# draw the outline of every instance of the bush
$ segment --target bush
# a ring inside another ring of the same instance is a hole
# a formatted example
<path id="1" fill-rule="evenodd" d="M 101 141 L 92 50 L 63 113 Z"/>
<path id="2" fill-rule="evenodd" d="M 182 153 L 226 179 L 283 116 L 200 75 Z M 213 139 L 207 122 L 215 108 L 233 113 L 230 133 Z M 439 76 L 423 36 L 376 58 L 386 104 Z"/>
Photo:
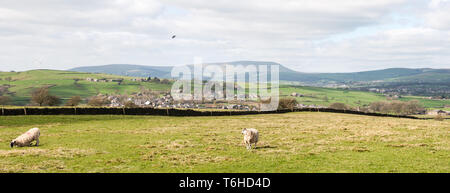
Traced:
<path id="1" fill-rule="evenodd" d="M 281 98 L 279 101 L 279 105 L 278 109 L 289 109 L 293 110 L 294 108 L 298 103 L 296 99 L 294 98 Z"/>
<path id="2" fill-rule="evenodd" d="M 444 119 L 445 118 L 441 115 L 438 115 L 434 117 L 434 120 L 439 121 L 443 121 Z"/>
<path id="3" fill-rule="evenodd" d="M 346 104 L 342 103 L 332 103 L 329 107 L 333 109 L 341 110 L 345 110 L 349 109 Z"/>

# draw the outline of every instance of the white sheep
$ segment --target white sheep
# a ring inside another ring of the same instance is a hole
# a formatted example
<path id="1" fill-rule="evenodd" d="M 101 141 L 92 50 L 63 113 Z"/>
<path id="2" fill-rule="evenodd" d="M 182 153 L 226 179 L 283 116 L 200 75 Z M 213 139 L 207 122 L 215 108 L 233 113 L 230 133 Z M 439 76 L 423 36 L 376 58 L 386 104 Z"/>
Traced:
<path id="1" fill-rule="evenodd" d="M 38 128 L 32 128 L 25 133 L 16 138 L 17 139 L 12 140 L 10 144 L 11 148 L 15 147 L 14 146 L 14 145 L 19 147 L 30 146 L 31 146 L 31 141 L 32 143 L 35 139 L 36 141 L 36 146 L 40 145 L 39 144 L 39 141 L 40 131 Z"/>
<path id="2" fill-rule="evenodd" d="M 247 149 L 251 149 L 252 147 L 251 148 L 252 143 L 255 143 L 254 147 L 255 149 L 258 141 L 259 135 L 259 134 L 257 130 L 253 128 L 244 128 L 242 131 L 243 136 L 244 134 L 244 142 L 246 146 Z"/>

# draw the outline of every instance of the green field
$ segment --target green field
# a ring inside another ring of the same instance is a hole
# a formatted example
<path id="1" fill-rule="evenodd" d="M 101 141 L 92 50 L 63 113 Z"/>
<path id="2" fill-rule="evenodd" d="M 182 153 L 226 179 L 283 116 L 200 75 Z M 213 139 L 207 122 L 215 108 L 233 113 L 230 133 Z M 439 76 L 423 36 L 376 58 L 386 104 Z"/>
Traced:
<path id="1" fill-rule="evenodd" d="M 144 89 L 149 89 L 157 91 L 165 91 L 170 90 L 171 86 L 167 84 L 163 84 L 144 82 L 134 82 L 130 80 L 134 77 L 128 77 L 103 74 L 95 74 L 76 72 L 49 70 L 31 70 L 33 71 L 19 72 L 0 72 L 0 85 L 8 84 L 13 86 L 7 91 L 15 93 L 12 97 L 14 105 L 24 105 L 29 104 L 32 90 L 44 86 L 50 86 L 50 93 L 63 99 L 67 99 L 73 96 L 80 96 L 84 98 L 93 96 L 99 94 L 129 94 L 138 92 Z M 86 78 L 93 78 L 102 79 L 100 78 L 114 79 L 123 78 L 124 82 L 120 85 L 116 82 L 94 82 L 86 81 Z M 12 81 L 5 80 L 6 77 L 11 77 Z M 82 79 L 76 82 L 74 79 Z"/>
<path id="2" fill-rule="evenodd" d="M 0 117 L 0 172 L 439 172 L 446 173 L 450 172 L 450 121 L 420 120 L 376 117 L 332 113 L 300 112 L 296 113 L 261 115 L 211 117 L 171 117 L 149 116 L 20 116 Z M 8 142 L 32 127 L 39 127 L 41 131 L 41 146 L 37 147 L 10 148 Z M 245 150 L 240 132 L 243 127 L 253 127 L 260 131 L 260 141 L 257 149 Z"/>
<path id="3" fill-rule="evenodd" d="M 310 105 L 314 104 L 317 105 L 328 106 L 333 103 L 337 102 L 344 103 L 350 106 L 354 107 L 359 106 L 368 105 L 373 102 L 378 101 L 387 101 L 386 97 L 378 93 L 358 91 L 340 89 L 326 88 L 316 87 L 300 86 L 280 85 L 280 96 L 288 96 L 294 92 L 299 93 L 305 95 L 302 97 L 295 97 L 299 103 Z M 404 96 L 398 100 L 404 101 L 415 100 L 419 101 L 425 108 L 437 108 L 442 109 L 446 105 L 450 105 L 450 100 L 438 100 L 426 99 L 422 97 L 416 96 Z"/>

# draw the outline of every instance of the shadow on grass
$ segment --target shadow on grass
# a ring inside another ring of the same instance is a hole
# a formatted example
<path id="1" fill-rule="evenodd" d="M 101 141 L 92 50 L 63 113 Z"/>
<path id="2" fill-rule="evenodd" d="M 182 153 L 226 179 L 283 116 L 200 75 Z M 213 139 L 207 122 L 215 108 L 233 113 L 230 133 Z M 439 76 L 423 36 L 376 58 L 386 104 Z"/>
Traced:
<path id="1" fill-rule="evenodd" d="M 266 145 L 264 146 L 258 146 L 254 149 L 269 149 L 278 148 L 275 146 Z"/>

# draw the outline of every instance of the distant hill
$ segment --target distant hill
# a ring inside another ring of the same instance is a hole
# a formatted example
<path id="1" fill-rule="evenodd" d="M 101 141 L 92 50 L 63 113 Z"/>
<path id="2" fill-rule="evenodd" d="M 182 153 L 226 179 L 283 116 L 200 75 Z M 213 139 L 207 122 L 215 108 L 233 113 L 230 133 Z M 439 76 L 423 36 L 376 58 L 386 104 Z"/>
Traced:
<path id="1" fill-rule="evenodd" d="M 420 69 L 398 68 L 392 68 L 380 70 L 346 73 L 306 73 L 295 71 L 275 62 L 253 61 L 234 61 L 236 62 L 218 63 L 211 63 L 209 64 L 223 65 L 227 64 L 236 65 L 254 65 L 263 64 L 280 66 L 280 80 L 287 81 L 295 81 L 304 83 L 308 85 L 323 86 L 332 83 L 339 83 L 364 82 L 370 81 L 407 82 L 415 81 L 424 82 L 449 82 L 450 78 L 450 69 L 434 69 L 426 68 Z M 131 76 L 142 77 L 155 76 L 165 78 L 170 78 L 170 74 L 172 67 L 135 65 L 127 64 L 111 64 L 111 65 L 84 67 L 74 68 L 69 70 L 71 71 L 112 74 L 124 76 Z"/>
<path id="2" fill-rule="evenodd" d="M 70 69 L 70 71 L 96 73 L 110 74 L 123 76 L 144 77 L 148 77 L 150 76 L 155 77 L 160 77 L 169 78 L 172 67 L 154 66 L 133 65 L 127 64 L 109 64 L 111 65 L 95 66 L 85 67 L 81 67 Z"/>

